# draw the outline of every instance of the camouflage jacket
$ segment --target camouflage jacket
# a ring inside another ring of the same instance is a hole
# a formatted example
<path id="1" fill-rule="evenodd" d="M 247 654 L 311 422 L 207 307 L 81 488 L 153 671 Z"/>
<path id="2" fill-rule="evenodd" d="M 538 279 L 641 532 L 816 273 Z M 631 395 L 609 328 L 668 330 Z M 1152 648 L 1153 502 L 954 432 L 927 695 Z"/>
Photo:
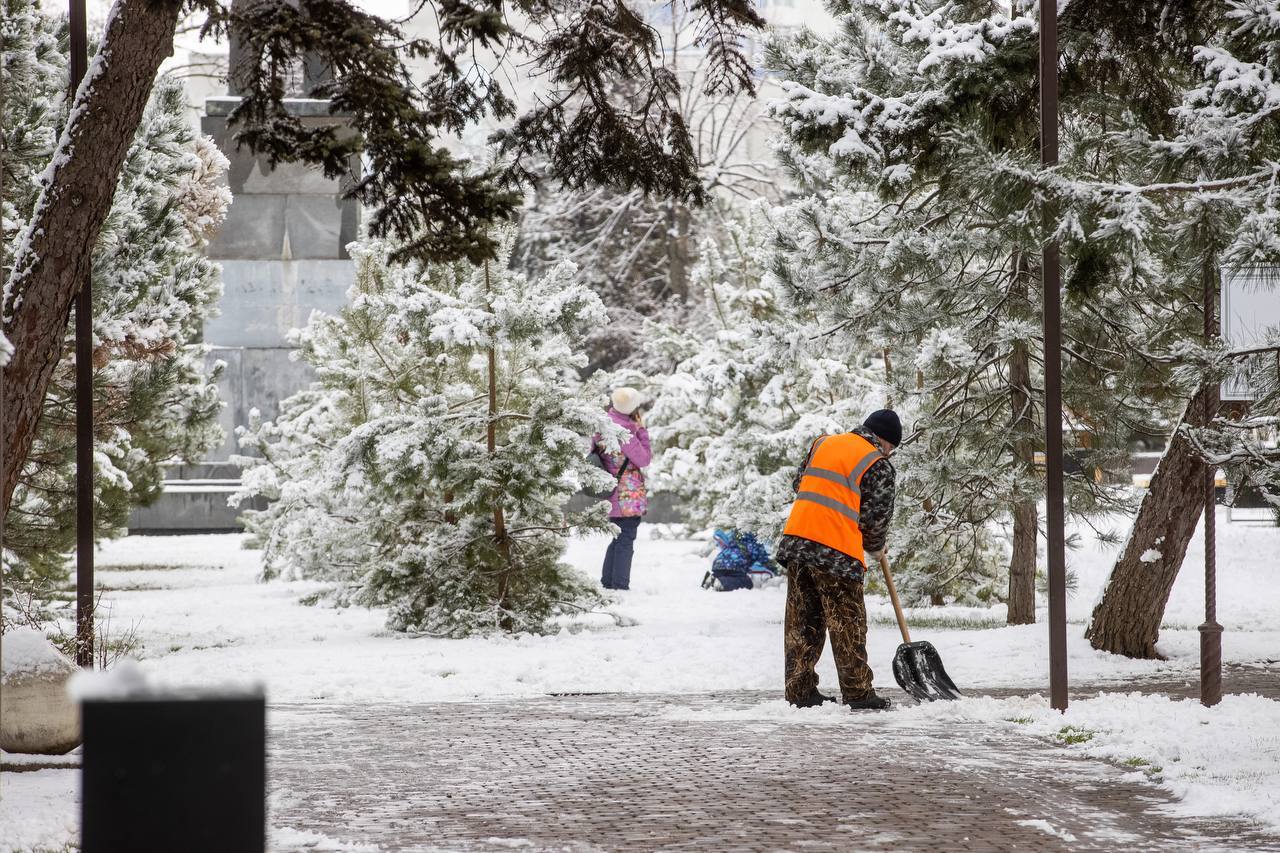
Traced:
<path id="1" fill-rule="evenodd" d="M 860 527 L 863 537 L 864 550 L 869 554 L 885 548 L 888 529 L 894 510 L 896 472 L 888 458 L 882 458 L 871 465 L 864 474 L 861 483 Z M 862 561 L 822 544 L 795 536 L 785 535 L 781 538 L 775 559 L 789 568 L 793 565 L 802 565 L 836 574 L 847 575 L 861 579 L 867 569 Z M 807 451 L 793 479 L 793 490 L 797 490 L 808 462 Z M 862 426 L 852 431 L 875 444 L 875 437 Z"/>

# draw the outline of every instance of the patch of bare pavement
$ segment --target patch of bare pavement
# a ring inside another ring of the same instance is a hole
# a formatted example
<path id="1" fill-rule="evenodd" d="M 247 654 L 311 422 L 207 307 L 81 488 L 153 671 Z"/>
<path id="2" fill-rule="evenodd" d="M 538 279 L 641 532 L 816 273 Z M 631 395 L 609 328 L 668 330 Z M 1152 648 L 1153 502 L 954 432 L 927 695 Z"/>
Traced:
<path id="1" fill-rule="evenodd" d="M 611 851 L 688 849 L 773 851 L 926 850 L 1052 851 L 1061 850 L 1280 850 L 1280 838 L 1260 833 L 1243 821 L 1195 821 L 1169 813 L 1170 795 L 1127 769 L 1074 756 L 1059 747 L 1003 727 L 904 720 L 891 712 L 805 717 L 747 713 L 741 719 L 723 719 L 779 700 L 776 694 L 734 693 L 691 696 L 578 695 L 507 701 L 410 705 L 289 705 L 273 707 L 271 715 L 271 823 L 335 842 L 358 842 L 366 847 L 316 846 L 278 849 Z M 1256 680 L 1272 691 L 1275 671 L 1229 674 L 1228 688 Z"/>

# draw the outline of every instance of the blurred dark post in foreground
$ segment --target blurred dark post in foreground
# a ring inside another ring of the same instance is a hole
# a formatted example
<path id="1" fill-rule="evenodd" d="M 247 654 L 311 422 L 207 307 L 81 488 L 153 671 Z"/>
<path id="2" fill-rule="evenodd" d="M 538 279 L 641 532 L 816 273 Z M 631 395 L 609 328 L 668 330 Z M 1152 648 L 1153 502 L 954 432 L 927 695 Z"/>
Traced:
<path id="1" fill-rule="evenodd" d="M 82 703 L 83 755 L 81 841 L 83 853 L 264 853 L 266 838 L 265 700 L 260 694 L 234 697 L 183 698 L 146 694 L 141 698 L 87 699 Z"/>

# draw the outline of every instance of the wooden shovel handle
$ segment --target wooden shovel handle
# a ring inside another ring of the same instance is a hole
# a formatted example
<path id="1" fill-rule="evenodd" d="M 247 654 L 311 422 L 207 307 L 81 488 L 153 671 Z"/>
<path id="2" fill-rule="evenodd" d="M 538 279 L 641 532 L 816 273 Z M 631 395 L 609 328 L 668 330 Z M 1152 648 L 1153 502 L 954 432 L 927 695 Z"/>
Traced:
<path id="1" fill-rule="evenodd" d="M 899 627 L 903 638 L 903 642 L 907 644 L 911 643 L 908 629 L 905 618 L 891 573 L 887 557 L 882 550 L 879 554 L 879 562 L 883 573 Z"/>

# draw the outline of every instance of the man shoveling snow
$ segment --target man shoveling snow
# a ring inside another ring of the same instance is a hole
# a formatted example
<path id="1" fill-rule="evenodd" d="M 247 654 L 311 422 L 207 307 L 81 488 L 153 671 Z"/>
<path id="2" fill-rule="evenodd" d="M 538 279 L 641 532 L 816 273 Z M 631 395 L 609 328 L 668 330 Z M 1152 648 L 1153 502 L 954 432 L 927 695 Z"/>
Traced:
<path id="1" fill-rule="evenodd" d="M 788 584 L 785 622 L 785 692 L 788 703 L 805 708 L 835 700 L 819 692 L 816 668 L 829 632 L 838 675 L 842 702 L 853 709 L 885 709 L 890 701 L 875 694 L 866 649 L 867 623 L 863 587 L 867 552 L 877 555 L 883 550 L 894 503 L 895 471 L 888 458 L 901 441 L 902 429 L 898 414 L 888 409 L 873 412 L 860 427 L 849 433 L 821 436 L 814 442 L 794 481 L 796 495 L 776 557 L 787 568 Z"/>

